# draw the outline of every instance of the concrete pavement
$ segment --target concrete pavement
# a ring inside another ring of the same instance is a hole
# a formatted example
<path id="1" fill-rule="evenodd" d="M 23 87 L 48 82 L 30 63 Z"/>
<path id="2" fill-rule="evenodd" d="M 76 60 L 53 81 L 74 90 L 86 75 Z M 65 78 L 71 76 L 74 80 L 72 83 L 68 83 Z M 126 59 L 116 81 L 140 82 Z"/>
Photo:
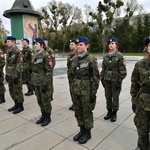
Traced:
<path id="1" fill-rule="evenodd" d="M 72 103 L 70 98 L 68 82 L 66 72 L 66 58 L 57 58 L 56 63 L 54 81 L 54 99 L 52 102 L 52 122 L 48 126 L 42 127 L 34 122 L 41 116 L 40 111 L 35 95 L 28 97 L 24 95 L 24 106 L 25 110 L 19 114 L 15 115 L 6 110 L 14 104 L 9 94 L 7 84 L 5 84 L 6 90 L 6 102 L 0 105 L 0 150 L 133 150 L 136 148 L 137 138 L 137 134 L 136 129 L 134 125 L 133 120 L 134 115 L 131 109 L 131 95 L 130 97 L 131 74 L 136 60 L 132 61 L 127 61 L 127 72 L 128 74 L 123 83 L 122 91 L 120 97 L 120 108 L 118 112 L 118 117 L 117 121 L 113 123 L 105 120 L 103 118 L 106 113 L 106 104 L 104 94 L 104 90 L 100 82 L 100 84 L 97 95 L 97 104 L 95 110 L 93 111 L 94 115 L 94 127 L 92 130 L 92 138 L 85 144 L 81 145 L 73 141 L 73 136 L 79 131 L 76 120 L 74 116 L 74 112 L 68 109 Z M 23 85 L 23 92 L 24 94 L 27 90 L 25 85 Z M 102 60 L 98 58 L 100 69 Z"/>

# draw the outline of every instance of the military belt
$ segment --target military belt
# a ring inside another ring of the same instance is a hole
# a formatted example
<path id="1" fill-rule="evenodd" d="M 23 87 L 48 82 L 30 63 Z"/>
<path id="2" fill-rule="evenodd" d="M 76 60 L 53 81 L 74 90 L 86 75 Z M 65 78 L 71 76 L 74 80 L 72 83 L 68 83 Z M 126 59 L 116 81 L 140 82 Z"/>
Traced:
<path id="1" fill-rule="evenodd" d="M 141 88 L 141 92 L 148 94 L 150 94 L 150 86 L 145 86 Z"/>

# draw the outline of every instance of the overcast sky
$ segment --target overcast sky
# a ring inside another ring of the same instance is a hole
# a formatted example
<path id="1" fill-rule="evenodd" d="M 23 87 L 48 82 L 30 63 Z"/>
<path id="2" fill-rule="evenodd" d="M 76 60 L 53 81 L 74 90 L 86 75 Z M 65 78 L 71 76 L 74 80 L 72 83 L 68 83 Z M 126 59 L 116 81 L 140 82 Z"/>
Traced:
<path id="1" fill-rule="evenodd" d="M 10 19 L 6 18 L 3 16 L 3 12 L 6 10 L 11 9 L 12 6 L 15 0 L 1 0 L 0 5 L 0 19 L 1 17 L 5 30 L 6 28 L 9 32 L 10 30 Z M 86 4 L 92 7 L 92 8 L 96 8 L 98 6 L 98 2 L 101 0 L 63 0 L 63 3 L 68 3 L 72 5 L 73 3 L 76 7 L 77 5 L 80 8 L 84 8 L 82 7 Z M 42 7 L 42 6 L 46 6 L 50 0 L 42 0 L 42 3 L 37 0 L 30 0 L 30 1 L 35 9 L 36 10 Z M 146 12 L 149 13 L 150 13 L 150 5 L 149 0 L 137 0 L 138 4 L 141 4 Z M 6 4 L 6 1 L 10 1 L 8 2 Z M 59 1 L 61 0 L 57 0 L 55 1 Z"/>

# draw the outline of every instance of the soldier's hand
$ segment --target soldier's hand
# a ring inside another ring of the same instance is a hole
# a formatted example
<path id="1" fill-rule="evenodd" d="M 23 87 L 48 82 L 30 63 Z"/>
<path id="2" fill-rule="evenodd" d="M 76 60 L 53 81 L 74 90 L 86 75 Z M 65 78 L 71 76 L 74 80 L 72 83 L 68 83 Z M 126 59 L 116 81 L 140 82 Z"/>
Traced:
<path id="1" fill-rule="evenodd" d="M 132 104 L 132 110 L 135 114 L 136 110 L 136 106 L 133 102 Z"/>
<path id="2" fill-rule="evenodd" d="M 18 77 L 17 79 L 16 77 L 12 79 L 14 84 L 18 84 Z"/>
<path id="3" fill-rule="evenodd" d="M 92 103 L 96 101 L 96 95 L 91 95 L 90 98 L 90 102 Z"/>
<path id="4" fill-rule="evenodd" d="M 7 83 L 8 81 L 8 76 L 6 74 L 5 79 Z"/>
<path id="5" fill-rule="evenodd" d="M 48 85 L 42 85 L 42 93 L 46 93 L 48 87 L 46 86 Z"/>
<path id="6" fill-rule="evenodd" d="M 101 82 L 104 89 L 105 87 L 105 83 L 104 79 L 101 79 Z"/>
<path id="7" fill-rule="evenodd" d="M 121 82 L 119 81 L 118 80 L 115 84 L 116 90 L 121 89 Z"/>

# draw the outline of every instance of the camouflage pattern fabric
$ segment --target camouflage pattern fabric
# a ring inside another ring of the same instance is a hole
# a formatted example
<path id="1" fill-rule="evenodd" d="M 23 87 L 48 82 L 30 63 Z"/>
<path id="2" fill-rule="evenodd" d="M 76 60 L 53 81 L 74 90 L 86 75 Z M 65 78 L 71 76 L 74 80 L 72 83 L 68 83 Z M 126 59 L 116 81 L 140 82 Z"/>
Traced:
<path id="1" fill-rule="evenodd" d="M 101 80 L 104 80 L 105 88 L 106 105 L 107 109 L 119 109 L 119 96 L 121 91 L 122 81 L 125 77 L 126 77 L 127 73 L 125 62 L 125 61 L 122 54 L 120 52 L 116 51 L 113 56 L 110 57 L 109 54 L 106 54 L 103 59 L 102 66 L 102 70 L 100 74 L 101 78 Z"/>
<path id="2" fill-rule="evenodd" d="M 112 81 L 110 81 L 104 80 L 105 84 L 105 92 L 106 102 L 106 106 L 107 110 L 110 109 L 114 109 L 118 110 L 119 108 L 119 96 L 121 91 L 121 87 L 117 89 L 116 88 L 116 82 Z"/>
<path id="3" fill-rule="evenodd" d="M 132 97 L 132 101 L 136 106 L 136 110 L 134 120 L 134 122 L 137 128 L 138 134 L 138 147 L 143 150 L 148 150 L 149 143 L 149 139 L 150 123 L 150 84 L 150 59 L 148 58 L 144 58 L 136 63 L 134 69 L 132 73 L 131 82 L 131 88 L 130 92 Z"/>
<path id="4" fill-rule="evenodd" d="M 134 118 L 134 122 L 136 126 L 138 134 L 138 147 L 142 150 L 149 150 L 149 135 L 150 125 L 149 121 L 150 123 L 150 117 L 149 119 L 150 113 L 150 111 L 144 111 L 146 110 L 139 108 L 141 107 L 137 107 L 136 110 L 136 114 Z"/>
<path id="5" fill-rule="evenodd" d="M 21 74 L 23 67 L 23 57 L 20 50 L 15 46 L 16 47 L 14 47 L 10 50 L 8 51 L 6 59 L 6 75 L 8 76 L 8 80 L 9 92 L 13 100 L 18 102 L 19 103 L 23 103 L 24 99 L 23 96 L 22 87 L 22 83 Z M 13 79 L 16 78 L 17 78 L 18 81 L 17 84 L 14 84 Z"/>
<path id="6" fill-rule="evenodd" d="M 52 96 L 53 92 L 53 86 L 50 85 L 52 85 L 53 73 L 54 64 L 52 62 L 51 57 L 48 53 L 43 50 L 39 53 L 35 54 L 35 55 L 32 61 L 33 65 L 32 66 L 33 73 L 32 71 L 32 79 L 35 89 L 35 94 L 37 97 L 38 103 L 40 107 L 42 112 L 50 113 L 51 111 L 51 106 L 50 102 L 53 100 L 51 96 Z M 47 86 L 47 89 L 45 93 L 42 93 L 42 86 L 45 85 Z"/>
<path id="7" fill-rule="evenodd" d="M 51 66 L 53 66 L 53 69 L 55 67 L 56 63 L 54 50 L 47 46 L 45 49 L 46 53 L 47 51 L 49 55 L 52 63 Z M 53 78 L 51 78 L 52 82 L 51 80 L 51 86 L 50 84 L 51 88 L 51 91 L 54 91 L 53 82 Z M 51 92 L 51 98 L 53 101 L 53 92 Z"/>
<path id="8" fill-rule="evenodd" d="M 99 75 L 97 59 L 93 56 L 87 52 L 86 52 L 84 56 L 80 58 L 81 57 L 76 56 L 73 60 L 71 66 L 71 73 L 72 79 L 71 88 L 73 104 L 74 104 L 75 116 L 77 120 L 79 126 L 84 125 L 86 129 L 90 129 L 93 128 L 93 115 L 92 110 L 95 108 L 96 100 L 92 102 L 90 100 L 90 96 L 92 95 L 96 95 L 98 87 L 99 87 L 99 81 L 100 77 Z"/>
<path id="9" fill-rule="evenodd" d="M 116 51 L 116 53 L 112 56 L 110 58 L 108 54 L 107 54 L 104 56 L 102 64 L 102 70 L 100 76 L 101 74 L 101 78 L 105 79 L 103 80 L 112 81 L 120 81 L 120 82 L 126 77 L 127 73 L 125 62 L 125 61 L 122 54 L 120 52 Z"/>
<path id="10" fill-rule="evenodd" d="M 25 76 L 27 88 L 31 90 L 33 90 L 33 86 L 31 80 L 31 70 L 30 72 L 32 61 L 32 57 L 34 54 L 34 52 L 28 45 L 25 49 L 24 47 L 22 51 L 23 59 L 23 72 Z"/>
<path id="11" fill-rule="evenodd" d="M 4 78 L 3 70 L 5 63 L 5 57 L 3 52 L 0 48 L 0 95 L 4 95 L 4 94 L 6 90 L 4 86 L 4 82 L 3 84 Z"/>
<path id="12" fill-rule="evenodd" d="M 73 53 L 69 53 L 68 57 L 67 58 L 67 70 L 68 68 L 67 72 L 69 84 L 70 91 L 71 99 L 72 99 L 71 85 L 72 81 L 71 73 L 71 69 L 70 69 L 72 61 L 73 61 L 73 58 L 77 55 L 77 51 L 76 49 Z"/>

